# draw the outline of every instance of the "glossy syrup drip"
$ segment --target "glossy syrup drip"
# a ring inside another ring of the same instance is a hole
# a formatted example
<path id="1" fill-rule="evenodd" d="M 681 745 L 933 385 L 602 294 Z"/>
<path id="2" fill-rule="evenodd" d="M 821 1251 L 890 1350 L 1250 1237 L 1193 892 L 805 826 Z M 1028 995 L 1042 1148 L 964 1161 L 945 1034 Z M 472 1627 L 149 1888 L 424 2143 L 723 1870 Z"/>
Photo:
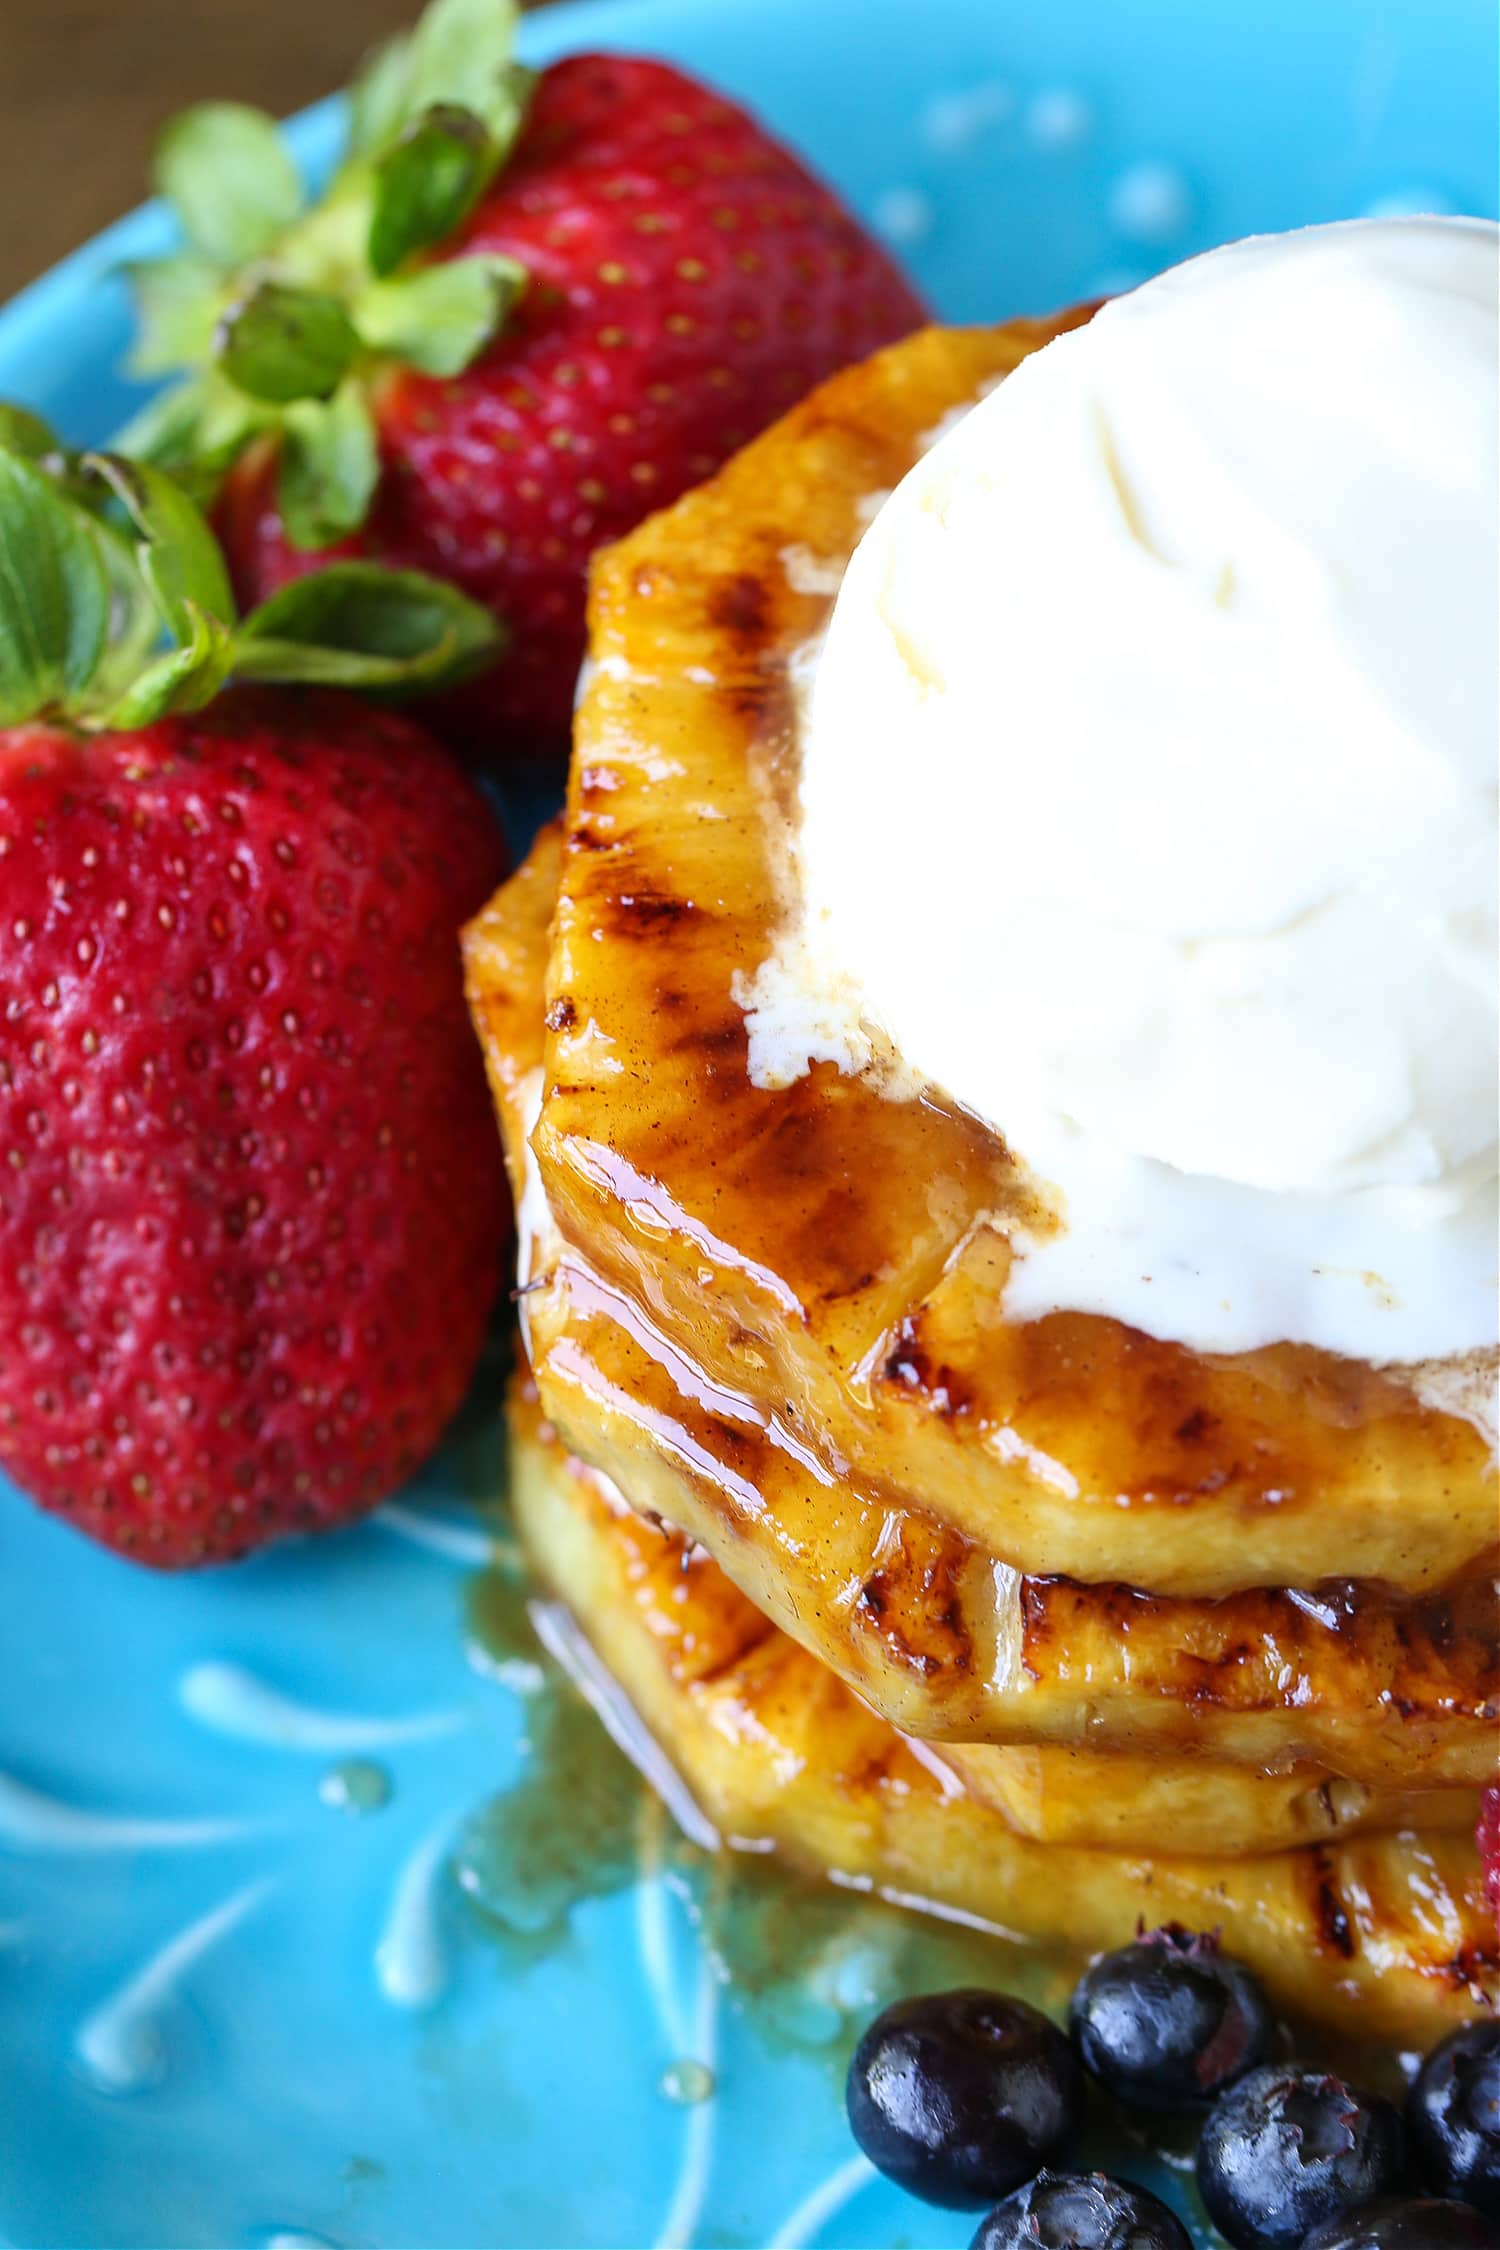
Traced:
<path id="1" fill-rule="evenodd" d="M 669 2100 L 682 2106 L 693 2106 L 711 2098 L 716 2089 L 715 2076 L 710 2068 L 694 2058 L 682 2058 L 669 2064 L 663 2072 L 659 2082 L 662 2093 Z"/>
<path id="2" fill-rule="evenodd" d="M 546 1951 L 566 1937 L 570 1912 L 583 1900 L 620 1891 L 635 1877 L 640 1861 L 639 1830 L 647 1795 L 639 1776 L 537 1638 L 528 1615 L 528 1587 L 516 1571 L 497 1567 L 473 1580 L 468 1599 L 468 1633 L 490 1669 L 514 1676 L 524 1668 L 537 1684 L 528 1701 L 528 1750 L 521 1778 L 464 1821 L 455 1844 L 452 1869 L 459 1888 L 491 1932 L 521 1953 Z"/>
<path id="3" fill-rule="evenodd" d="M 389 1802 L 392 1791 L 390 1776 L 384 1767 L 367 1760 L 350 1758 L 330 1767 L 320 1778 L 318 1786 L 319 1799 L 325 1806 L 353 1817 L 361 1817 L 380 1810 Z"/>
<path id="4" fill-rule="evenodd" d="M 521 1960 L 564 1944 L 575 1906 L 662 1876 L 698 1932 L 732 2011 L 747 2019 L 764 2043 L 777 2050 L 824 2055 L 838 2073 L 868 2016 L 900 1995 L 976 1981 L 1001 1986 L 1055 2012 L 1065 2004 L 1074 1969 L 1040 1949 L 929 1916 L 802 1872 L 768 1853 L 727 1850 L 715 1853 L 668 1832 L 661 1805 L 578 1692 L 537 1640 L 528 1615 L 528 1584 L 513 1570 L 494 1569 L 473 1580 L 468 1599 L 468 1629 L 491 1667 L 536 1666 L 542 1684 L 529 1703 L 527 1764 L 519 1780 L 472 1816 L 457 1834 L 453 1875 L 486 1931 Z M 702 2060 L 687 2054 L 676 2061 L 698 2098 Z"/>
<path id="5" fill-rule="evenodd" d="M 952 1923 L 807 1874 L 770 1855 L 731 1853 L 713 1859 L 684 1846 L 680 1879 L 707 1946 L 727 1981 L 729 2003 L 773 2049 L 821 2055 L 841 2082 L 851 2049 L 870 2017 L 900 1996 L 982 1984 L 1016 1994 L 1056 2014 L 1064 2005 L 1076 1971 L 1042 1948 Z"/>

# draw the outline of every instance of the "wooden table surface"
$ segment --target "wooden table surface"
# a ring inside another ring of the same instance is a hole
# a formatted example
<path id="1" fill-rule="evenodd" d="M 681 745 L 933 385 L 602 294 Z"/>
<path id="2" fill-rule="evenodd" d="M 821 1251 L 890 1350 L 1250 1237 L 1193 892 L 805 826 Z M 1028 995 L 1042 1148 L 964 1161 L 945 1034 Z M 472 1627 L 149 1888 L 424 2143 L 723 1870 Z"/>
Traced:
<path id="1" fill-rule="evenodd" d="M 232 96 L 285 114 L 341 84 L 361 53 L 413 17 L 420 0 L 0 0 L 0 301 L 92 233 L 139 201 L 146 191 L 150 146 L 158 127 L 180 107 L 199 98 Z"/>

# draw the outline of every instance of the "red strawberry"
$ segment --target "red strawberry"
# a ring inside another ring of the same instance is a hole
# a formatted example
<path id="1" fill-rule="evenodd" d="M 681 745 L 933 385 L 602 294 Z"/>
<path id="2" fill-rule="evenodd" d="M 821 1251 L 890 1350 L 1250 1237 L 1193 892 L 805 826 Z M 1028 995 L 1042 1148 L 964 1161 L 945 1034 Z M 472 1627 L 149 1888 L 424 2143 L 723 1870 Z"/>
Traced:
<path id="1" fill-rule="evenodd" d="M 1482 1792 L 1477 1838 L 1484 1874 L 1486 1898 L 1500 1922 L 1500 1785 L 1492 1785 Z"/>
<path id="2" fill-rule="evenodd" d="M 42 1503 L 124 1554 L 165 1568 L 236 1556 L 283 1531 L 329 1524 L 363 1511 L 404 1479 L 435 1443 L 470 1377 L 498 1276 L 506 1210 L 492 1118 L 462 995 L 456 932 L 503 873 L 503 849 L 483 801 L 449 754 L 412 721 L 323 688 L 232 687 L 202 709 L 153 718 L 138 682 L 139 722 L 88 730 L 90 680 L 47 695 L 48 650 L 41 646 L 31 685 L 39 716 L 0 665 L 0 986 L 0 1464 Z M 274 638 L 250 620 L 229 642 L 246 669 L 349 672 L 348 604 L 336 648 L 308 647 L 283 600 Z M 8 500 L 50 509 L 55 548 L 84 516 L 37 468 L 0 448 L 0 562 L 16 567 L 32 549 L 6 542 Z M 0 635 L 36 651 L 50 628 L 40 609 L 18 615 L 17 567 L 0 570 Z M 72 612 L 53 642 L 65 655 L 92 600 L 82 547 L 66 581 Z M 114 585 L 128 585 L 130 553 L 104 522 L 94 526 Z M 293 602 L 329 604 L 357 575 L 299 587 Z M 173 567 L 160 540 L 149 551 L 158 578 Z M 156 487 L 146 514 L 182 507 Z"/>
<path id="3" fill-rule="evenodd" d="M 449 708 L 456 729 L 471 746 L 504 754 L 564 744 L 584 637 L 585 568 L 590 553 L 703 477 L 821 378 L 920 324 L 924 307 L 890 260 L 805 166 L 724 98 L 662 63 L 589 54 L 543 72 L 512 151 L 432 261 L 432 229 L 403 237 L 403 279 L 380 288 L 433 287 L 435 273 L 494 271 L 498 294 L 465 341 L 477 356 L 426 374 L 389 349 L 361 393 L 374 420 L 368 483 L 345 507 L 307 519 L 305 464 L 297 453 L 289 484 L 286 423 L 265 399 L 225 441 L 234 391 L 221 372 L 241 315 L 232 308 L 217 330 L 220 374 L 170 410 L 171 440 L 203 461 L 244 449 L 220 501 L 219 522 L 239 587 L 258 598 L 310 564 L 321 533 L 358 529 L 342 547 L 448 576 L 507 623 L 513 644 L 502 664 Z M 446 100 L 484 110 L 487 86 L 515 84 L 494 41 L 503 11 L 484 0 L 440 0 L 414 36 L 413 47 L 457 13 L 487 22 L 493 41 L 472 44 Z M 258 271 L 327 286 L 326 269 L 303 245 L 314 214 L 260 244 Z M 341 412 L 360 382 L 357 340 L 373 323 L 344 267 L 338 286 L 351 321 Z M 358 147 L 334 186 L 335 198 L 372 207 L 371 158 Z M 192 233 L 194 184 L 210 160 L 164 168 Z M 252 344 L 281 336 L 253 295 L 247 318 Z M 328 368 L 315 354 L 284 380 L 328 385 Z M 423 89 L 397 108 L 410 147 Z M 434 136 L 428 162 L 450 157 L 456 130 Z M 244 285 L 218 277 L 220 307 Z M 247 379 L 268 387 L 252 349 Z M 374 328 L 390 324 L 377 288 Z M 307 419 L 306 396 L 289 413 Z"/>

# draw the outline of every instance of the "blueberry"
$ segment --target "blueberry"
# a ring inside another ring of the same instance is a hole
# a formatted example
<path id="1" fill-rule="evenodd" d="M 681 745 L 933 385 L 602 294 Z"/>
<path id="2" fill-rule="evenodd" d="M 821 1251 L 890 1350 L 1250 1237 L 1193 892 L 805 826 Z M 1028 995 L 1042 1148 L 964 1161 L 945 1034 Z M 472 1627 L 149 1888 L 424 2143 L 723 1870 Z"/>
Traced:
<path id="1" fill-rule="evenodd" d="M 1500 2218 L 1500 2022 L 1465 2025 L 1440 2042 L 1423 2064 L 1408 2096 L 1407 2120 L 1417 2172 L 1437 2193 L 1457 2196 Z"/>
<path id="2" fill-rule="evenodd" d="M 1338 2216 L 1315 2228 L 1302 2245 L 1302 2250 L 1500 2250 L 1500 2231 L 1489 2218 L 1465 2203 L 1449 2200 L 1422 2200 L 1383 2198 L 1349 2215 Z"/>
<path id="3" fill-rule="evenodd" d="M 1044 2170 L 1000 2204 L 981 2224 L 970 2250 L 1192 2250 L 1190 2238 L 1177 2217 L 1148 2190 L 1098 2174 L 1060 2174 Z"/>
<path id="4" fill-rule="evenodd" d="M 1399 2183 L 1404 2159 L 1404 2136 L 1399 2112 L 1385 2099 L 1351 2088 L 1335 2076 L 1300 2063 L 1264 2065 L 1239 2081 L 1220 2098 L 1202 2129 L 1196 2167 L 1199 2191 L 1211 2217 L 1236 2250 L 1292 2250 L 1315 2225 L 1394 2191 Z"/>
<path id="5" fill-rule="evenodd" d="M 1261 1985 L 1247 1968 L 1220 1953 L 1216 1938 L 1193 1935 L 1176 1925 L 1169 1925 L 1095 1961 L 1078 1984 L 1071 2006 L 1071 2032 L 1086 2068 L 1123 2103 L 1146 2109 L 1167 2109 L 1209 2101 L 1241 2075 L 1268 2060 L 1275 2050 L 1277 2023 Z"/>
<path id="6" fill-rule="evenodd" d="M 861 2149 L 876 2166 L 912 2193 L 948 2208 L 977 2209 L 996 2202 L 1062 2152 L 1080 2123 L 1084 2098 L 1083 2074 L 1065 2035 L 1037 2010 L 1018 2000 L 973 1988 L 900 2001 L 882 2013 L 865 2032 L 851 2061 L 846 2094 L 851 2129 Z"/>

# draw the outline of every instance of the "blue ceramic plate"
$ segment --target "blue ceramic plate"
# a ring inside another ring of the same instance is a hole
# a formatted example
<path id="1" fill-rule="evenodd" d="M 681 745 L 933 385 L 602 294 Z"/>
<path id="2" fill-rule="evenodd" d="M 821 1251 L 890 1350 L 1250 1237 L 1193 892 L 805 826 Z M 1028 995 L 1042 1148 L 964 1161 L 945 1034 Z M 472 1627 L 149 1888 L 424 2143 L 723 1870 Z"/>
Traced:
<path id="1" fill-rule="evenodd" d="M 0 1532 L 0 2240 L 17 2245 L 293 2245 L 960 2244 L 969 2223 L 907 2201 L 850 2157 L 837 2088 L 853 2025 L 894 1988 L 975 1974 L 974 1943 L 832 1892 L 804 1893 L 764 1869 L 719 1872 L 647 1797 L 527 1627 L 498 1517 L 497 1358 L 445 1452 L 412 1491 L 358 1532 L 189 1581 L 142 1576 L 6 1497 Z M 810 154 L 904 253 L 945 315 L 994 318 L 1114 287 L 1226 237 L 1379 209 L 1494 209 L 1496 25 L 1490 0 L 1131 0 L 735 0 L 607 0 L 555 9 L 526 28 L 534 60 L 592 44 L 661 52 L 721 82 Z M 0 392 L 43 408 L 76 440 L 104 438 L 134 403 L 118 372 L 128 325 L 118 266 L 163 244 L 167 222 L 146 209 L 85 248 L 0 314 Z M 1106 2152 L 1186 2208 L 1180 2165 L 1119 2142 Z M 308 168 L 326 165 L 338 122 L 326 107 L 291 128 Z"/>

